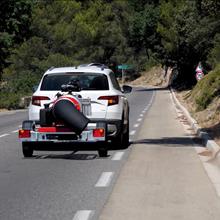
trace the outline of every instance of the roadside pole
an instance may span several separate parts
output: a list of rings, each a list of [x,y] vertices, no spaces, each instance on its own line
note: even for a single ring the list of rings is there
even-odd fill
[[[132,68],[132,65],[126,64],[122,64],[117,66],[120,71],[121,69],[121,75],[122,73],[121,78],[122,76],[121,80],[122,78],[122,84],[124,84],[125,80],[125,74],[126,72],[125,71]]]
[[[122,67],[122,84],[124,84],[124,69]]]

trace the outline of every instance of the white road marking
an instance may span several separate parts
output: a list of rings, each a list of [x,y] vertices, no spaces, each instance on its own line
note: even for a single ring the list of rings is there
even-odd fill
[[[143,109],[142,113],[146,113],[145,109],[144,111]]]
[[[141,114],[140,113],[140,117],[143,117],[145,115]]]
[[[139,122],[143,120],[142,118],[138,118],[137,121]]]
[[[113,174],[115,173],[111,172],[103,172],[95,186],[96,187],[105,187],[109,186],[111,181],[113,177]]]
[[[130,133],[130,135],[134,135],[136,132],[136,130],[132,130]]]
[[[87,220],[91,219],[92,215],[93,217],[94,211],[90,210],[80,210],[78,211],[77,211],[73,218],[73,220]]]
[[[10,135],[11,134],[6,133],[1,135],[0,134],[0,138]]]
[[[134,126],[135,128],[139,127],[139,124],[135,124]]]
[[[124,154],[124,152],[122,151],[120,152],[116,152],[112,158],[111,160],[113,161],[117,161],[121,160]]]
[[[23,126],[21,125],[17,126],[20,128]]]
[[[11,133],[17,133],[19,131],[17,130],[13,130],[15,131],[11,131]]]

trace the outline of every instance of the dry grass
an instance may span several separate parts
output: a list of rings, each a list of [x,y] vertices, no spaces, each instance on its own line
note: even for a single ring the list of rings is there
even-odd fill
[[[141,77],[140,77],[133,81],[129,83],[130,85],[137,86],[164,86],[166,85],[166,81],[163,76],[163,69],[161,67],[157,66],[155,67],[153,67],[150,71],[146,72],[142,72]]]
[[[184,91],[176,93],[177,97],[181,103],[182,104],[187,108],[193,117],[199,124],[203,131],[204,131],[208,132],[211,137],[220,145],[220,97],[216,97],[208,106],[206,109],[199,111],[196,110],[197,108],[195,104],[190,97],[191,91]]]
[[[203,110],[198,111],[198,109],[197,105],[191,95],[192,94],[192,90],[188,90],[186,91],[178,92],[176,93],[177,97],[183,106],[185,106],[188,110],[194,119],[198,122],[200,126],[203,130],[208,132],[213,139],[220,145],[220,97],[217,97]],[[133,81],[128,84],[130,84],[134,86],[149,86],[147,87],[158,86],[163,87],[167,86],[170,77],[171,71],[170,69],[168,72],[167,77],[168,78],[164,79],[164,72],[162,68],[160,67],[155,67],[150,70],[150,71],[142,73],[142,76]],[[199,93],[199,90],[196,96],[198,97]]]

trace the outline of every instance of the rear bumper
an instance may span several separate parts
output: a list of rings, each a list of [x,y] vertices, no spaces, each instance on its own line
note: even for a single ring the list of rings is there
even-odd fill
[[[91,123],[104,122],[106,125],[107,132],[106,135],[106,139],[109,140],[110,140],[116,137],[121,132],[122,128],[122,120],[114,119],[107,119],[105,120],[101,119],[90,119]]]
[[[106,125],[106,130],[107,130],[106,134],[106,138],[109,139],[116,137],[121,132],[122,126],[122,120],[114,119],[108,119],[102,120],[104,119],[90,119],[90,121],[87,127],[92,125],[94,128],[95,124],[100,123],[105,123]],[[38,121],[32,121],[37,125],[41,123]]]
[[[74,132],[70,131],[66,132],[58,132],[44,131],[42,132],[39,127],[39,129],[37,128],[38,122],[36,121],[34,122],[36,125],[34,130],[30,130],[30,137],[26,138],[21,138],[19,139],[23,142],[36,143],[36,142],[40,144],[45,143],[52,144],[56,144],[60,143],[68,145],[69,144],[74,144],[74,145],[78,144],[87,143],[85,144],[91,143],[106,142],[111,139],[114,138],[120,133],[122,121],[120,120],[109,120],[93,119],[95,120],[90,120],[90,121],[85,130],[79,135],[78,135]],[[99,129],[102,128],[105,130],[105,134],[102,136],[95,136],[93,133],[94,129]],[[24,126],[23,129],[27,129]]]

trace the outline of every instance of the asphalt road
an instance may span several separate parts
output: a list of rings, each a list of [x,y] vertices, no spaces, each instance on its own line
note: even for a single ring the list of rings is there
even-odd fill
[[[34,152],[34,157],[30,159],[25,159],[22,154],[21,145],[18,140],[16,131],[21,124],[23,120],[27,118],[27,111],[17,111],[8,113],[0,113],[0,220],[64,220],[77,219],[77,216],[82,216],[91,215],[93,219],[97,219],[101,212],[103,207],[112,191],[115,182],[116,182],[118,175],[130,152],[132,146],[126,150],[122,151],[110,151],[108,158],[103,159],[99,158],[96,151],[71,153],[73,152]],[[154,98],[154,91],[141,88],[136,88],[128,97],[130,104],[130,139],[135,140],[137,134]]]

